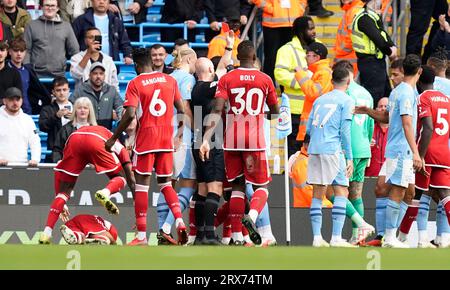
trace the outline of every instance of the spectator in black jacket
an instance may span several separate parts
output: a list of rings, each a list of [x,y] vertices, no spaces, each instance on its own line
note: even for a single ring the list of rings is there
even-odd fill
[[[63,126],[58,132],[55,141],[52,154],[52,158],[54,163],[56,163],[62,159],[65,144],[71,133],[84,126],[93,126],[97,124],[93,107],[92,103],[87,97],[83,97],[76,100],[73,106],[73,112],[70,117],[70,122]]]
[[[39,127],[41,131],[48,133],[47,144],[47,149],[53,151],[54,146],[57,133],[63,126],[70,122],[69,118],[72,114],[73,110],[73,106],[69,99],[69,81],[64,77],[56,77],[53,81],[53,95],[55,98],[54,102],[42,108],[39,118]],[[51,155],[47,155],[45,161],[46,162],[51,163],[53,159]]]
[[[86,45],[84,39],[86,30],[92,27],[96,27],[99,28],[102,34],[102,52],[112,57],[116,61],[120,61],[119,53],[122,52],[124,56],[124,61],[127,65],[132,63],[132,58],[131,54],[132,50],[131,44],[126,30],[120,18],[116,15],[108,10],[109,0],[92,0],[92,8],[88,8],[85,14],[80,15],[73,23],[73,28],[81,50],[86,50]],[[108,28],[106,31],[106,25]]]
[[[9,46],[7,41],[0,41],[0,99],[3,98],[4,94],[8,88],[14,87],[19,88],[22,92],[22,83],[20,75],[16,70],[12,69],[8,66],[6,62],[6,58],[8,54],[8,50]]]
[[[193,0],[189,1],[179,0],[165,0],[165,2],[161,12],[162,16],[160,22],[163,23],[175,24],[176,23],[187,23],[188,29],[188,42],[195,42],[195,33],[196,35],[195,27],[200,21],[202,17],[203,9],[203,5],[202,0]],[[173,42],[179,38],[184,38],[183,33],[183,29],[177,28],[161,28],[161,42]],[[170,53],[172,51],[167,51]]]
[[[205,31],[205,40],[209,43],[215,36],[219,34],[221,30],[219,24],[219,23],[223,22],[227,22],[233,19],[240,19],[241,25],[246,25],[247,23],[248,17],[251,11],[252,5],[249,4],[247,0],[203,0],[206,14],[211,29]]]
[[[432,53],[436,51],[439,47],[444,48],[447,56],[447,59],[450,59],[450,25],[448,21],[446,21],[446,16],[442,14],[439,18],[440,29],[436,33],[433,39],[432,38],[431,51]]]
[[[21,38],[17,38],[10,43],[9,51],[10,59],[8,63],[9,67],[18,71],[21,77],[23,93],[23,101],[22,108],[24,113],[36,115],[40,113],[43,106],[50,104],[51,100],[50,94],[45,86],[40,81],[34,69],[33,64],[23,64],[27,52],[26,49],[26,42]]]

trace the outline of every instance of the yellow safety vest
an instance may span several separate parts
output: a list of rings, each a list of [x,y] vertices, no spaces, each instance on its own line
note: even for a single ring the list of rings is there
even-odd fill
[[[383,54],[379,48],[375,44],[367,35],[359,30],[358,21],[362,16],[367,15],[374,21],[377,27],[380,31],[383,38],[387,41],[387,35],[385,31],[379,25],[380,16],[375,12],[369,9],[364,9],[358,13],[355,17],[353,21],[351,39],[353,44],[353,48],[356,52],[371,55],[375,55],[377,59],[383,59]]]

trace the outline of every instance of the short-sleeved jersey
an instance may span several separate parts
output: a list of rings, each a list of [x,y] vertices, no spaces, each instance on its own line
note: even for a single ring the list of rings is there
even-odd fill
[[[314,102],[312,110],[307,123],[307,131],[311,137],[308,149],[308,154],[334,154],[339,151],[343,151],[342,144],[342,131],[343,123],[347,120],[352,120],[352,111],[354,106],[354,102],[350,96],[343,92],[336,89],[326,94],[321,96]]]
[[[174,102],[181,99],[180,93],[175,79],[169,75],[158,72],[147,73],[141,74],[130,81],[127,87],[125,97],[124,107],[132,106],[137,108],[136,112],[138,123],[134,152],[137,154],[143,154],[153,152],[164,152],[173,151],[173,130]]]
[[[224,75],[219,81],[215,98],[224,98],[227,102],[226,125],[224,143],[224,150],[255,151],[261,151],[266,149],[264,133],[264,103],[270,106],[277,104],[277,95],[272,81],[270,77],[256,69],[242,68],[238,68]]]
[[[374,120],[366,114],[355,114],[353,117],[351,129],[351,140],[352,152],[353,158],[371,158],[371,151],[370,144],[374,128]],[[356,106],[365,106],[371,108],[373,107],[373,99],[370,93],[363,87],[352,81],[349,86],[347,93],[353,100]]]
[[[194,86],[196,82],[195,77],[191,74],[183,70],[178,69],[173,71],[170,75],[176,80],[181,96],[183,100],[191,100],[191,94]]]
[[[389,124],[388,141],[387,141],[385,157],[387,158],[394,159],[401,157],[405,159],[412,159],[413,154],[404,134],[402,119],[402,115],[408,115],[412,117],[413,132],[416,133],[417,115],[417,105],[416,92],[409,84],[402,82],[390,93],[387,109],[389,113]]]
[[[418,100],[419,120],[426,117],[431,117],[433,122],[433,134],[425,156],[425,162],[427,166],[443,167],[450,168],[450,157],[449,140],[450,136],[449,132],[450,118],[450,96],[447,96],[441,92],[434,90],[427,90],[420,95]],[[420,120],[417,125],[417,131],[419,135],[418,139],[418,143],[420,143],[421,137],[420,135],[422,126]]]
[[[448,80],[448,79],[436,76],[434,81],[433,86],[435,90],[439,91],[447,96],[450,96],[450,80]]]
[[[66,223],[67,226],[73,230],[80,230],[86,237],[90,234],[98,234],[107,231],[111,229],[112,225],[109,221],[105,220],[101,217],[96,215],[85,214],[81,214],[75,216]]]

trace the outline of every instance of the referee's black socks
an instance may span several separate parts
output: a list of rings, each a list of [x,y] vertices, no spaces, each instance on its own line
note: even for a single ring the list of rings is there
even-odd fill
[[[205,218],[205,213],[204,215],[205,209],[205,203],[206,197],[200,195],[196,192],[193,197],[195,201],[195,223],[197,230],[197,232],[196,239],[201,241],[202,240],[204,236]]]
[[[207,239],[214,239],[215,237],[214,224],[214,220],[217,213],[218,208],[220,199],[220,196],[215,193],[211,192],[210,191],[207,195],[205,203],[205,234]]]

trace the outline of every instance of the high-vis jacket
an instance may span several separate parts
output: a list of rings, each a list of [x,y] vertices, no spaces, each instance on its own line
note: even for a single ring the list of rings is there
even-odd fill
[[[223,56],[225,52],[226,44],[226,39],[228,32],[224,32],[222,27],[221,33],[213,38],[208,45],[208,51],[207,58],[211,59],[212,57],[219,56]],[[237,59],[237,48],[241,41],[239,37],[239,32],[235,33],[233,48],[232,55],[233,64],[235,65],[239,65],[239,61]]]
[[[293,22],[296,18],[304,15],[305,9],[307,5],[307,0],[253,0],[253,3],[259,8],[263,10],[262,21],[262,26],[267,27],[273,28],[284,27],[292,27]]]
[[[277,84],[283,87],[284,91],[288,96],[290,100],[291,114],[301,114],[303,110],[304,94],[300,86],[295,77],[295,67],[301,67],[307,70],[306,53],[299,40],[295,35],[292,40],[280,48],[277,53],[274,74]]]
[[[357,66],[357,57],[355,51],[353,50],[353,46],[351,38],[352,28],[352,23],[355,15],[363,9],[364,3],[360,0],[355,0],[348,4],[345,4],[342,8],[344,12],[342,19],[339,24],[337,33],[336,37],[335,48],[335,62],[344,59],[350,61],[354,68],[354,72],[356,76],[358,69]]]
[[[332,79],[332,71],[330,68],[330,61],[327,59],[322,59],[315,63],[310,65],[308,68],[313,74],[311,78],[309,78],[306,71],[298,71],[295,75],[296,79],[300,85],[302,90],[305,95],[304,105],[303,106],[303,111],[300,118],[300,122],[297,140],[303,141],[306,133],[306,125],[308,121],[309,116],[315,100],[322,95],[333,90]]]
[[[378,59],[383,59],[384,54],[366,34],[360,31],[360,27],[358,26],[358,22],[361,17],[365,15],[369,16],[374,22],[384,40],[388,41],[387,33],[383,30],[384,28],[380,26],[380,17],[377,13],[370,9],[363,9],[356,14],[353,21],[351,38],[355,52],[364,54],[369,55],[374,55]]]

